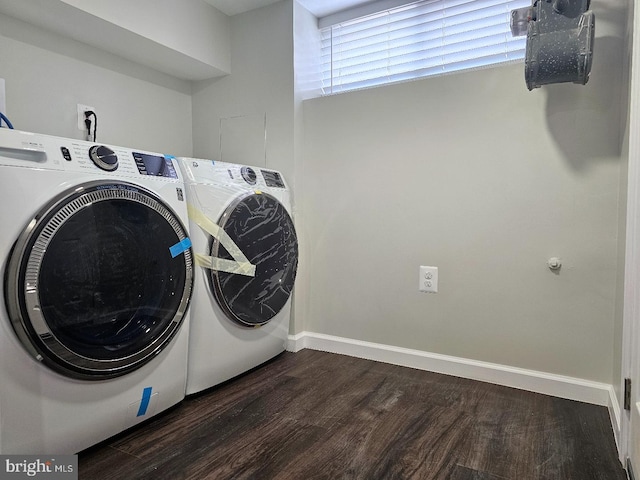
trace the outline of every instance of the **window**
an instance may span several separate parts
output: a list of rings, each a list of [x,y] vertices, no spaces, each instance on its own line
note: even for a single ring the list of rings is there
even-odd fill
[[[512,37],[510,29],[510,13],[513,9],[530,6],[531,0],[423,0],[321,29],[322,41],[323,94],[328,94],[385,84],[501,63],[523,60],[525,52],[526,37]]]

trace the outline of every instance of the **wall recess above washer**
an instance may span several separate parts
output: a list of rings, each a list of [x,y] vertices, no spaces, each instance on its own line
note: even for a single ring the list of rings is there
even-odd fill
[[[192,80],[202,80],[230,74],[230,22],[228,17],[213,7],[198,0],[174,0],[162,3],[161,7],[153,0],[112,0],[108,2],[87,0],[0,0],[0,13],[10,16],[61,35],[81,42],[181,79]],[[187,31],[190,35],[179,35],[178,31]]]

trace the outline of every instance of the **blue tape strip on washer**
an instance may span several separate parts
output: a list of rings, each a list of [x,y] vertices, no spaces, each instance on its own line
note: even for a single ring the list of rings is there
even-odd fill
[[[143,391],[142,397],[139,409],[137,415],[137,417],[143,416],[147,413],[147,409],[148,409],[151,397],[152,391],[152,387],[145,387]]]
[[[174,258],[190,248],[193,245],[189,237],[186,238],[180,242],[169,248],[172,258]]]
[[[172,155],[164,155],[165,159],[176,159],[176,157]]]

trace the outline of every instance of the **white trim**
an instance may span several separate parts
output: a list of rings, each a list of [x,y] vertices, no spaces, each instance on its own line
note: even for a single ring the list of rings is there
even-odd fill
[[[308,349],[306,339],[309,332],[302,332],[296,335],[289,335],[287,340],[286,351],[296,353],[306,348]]]
[[[609,385],[609,400],[607,405],[608,409],[617,449],[620,455],[621,449],[621,415],[620,404],[618,400],[613,386]]]
[[[611,385],[577,378],[474,360],[375,343],[310,332],[302,332],[294,336],[289,336],[287,351],[296,352],[306,348],[340,354],[423,370],[491,383],[588,403],[608,407],[615,431],[619,431],[619,406],[616,410],[617,400]]]
[[[640,35],[638,35],[640,24],[640,10],[632,2],[629,7],[633,9],[633,32],[632,39],[628,127],[629,135],[627,203],[624,292],[623,323],[622,381],[629,377],[632,381],[632,403],[640,399],[640,388],[637,384],[640,377],[640,343],[637,336],[640,331],[640,293],[637,288],[640,283],[640,267],[637,262],[640,255],[640,223],[637,219],[640,214],[640,133],[640,83]],[[634,463],[639,459],[631,459],[634,450],[633,439],[631,435],[631,414],[623,411],[621,429],[620,458],[625,466],[628,458]]]

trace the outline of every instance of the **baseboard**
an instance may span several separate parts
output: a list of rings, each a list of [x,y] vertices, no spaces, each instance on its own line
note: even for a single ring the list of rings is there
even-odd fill
[[[302,332],[295,335],[289,335],[288,338],[286,348],[287,351],[295,353],[304,349],[307,348],[307,344],[306,340],[309,334],[308,332]]]
[[[617,441],[620,429],[620,414],[619,405],[613,387],[607,384],[571,377],[485,362],[381,344],[310,332],[302,332],[294,336],[289,336],[287,351],[296,352],[306,348],[340,354],[444,374],[481,381],[608,407]]]
[[[614,436],[615,441],[618,452],[621,452],[621,411],[619,402],[613,386],[609,386],[609,400],[607,405]]]

